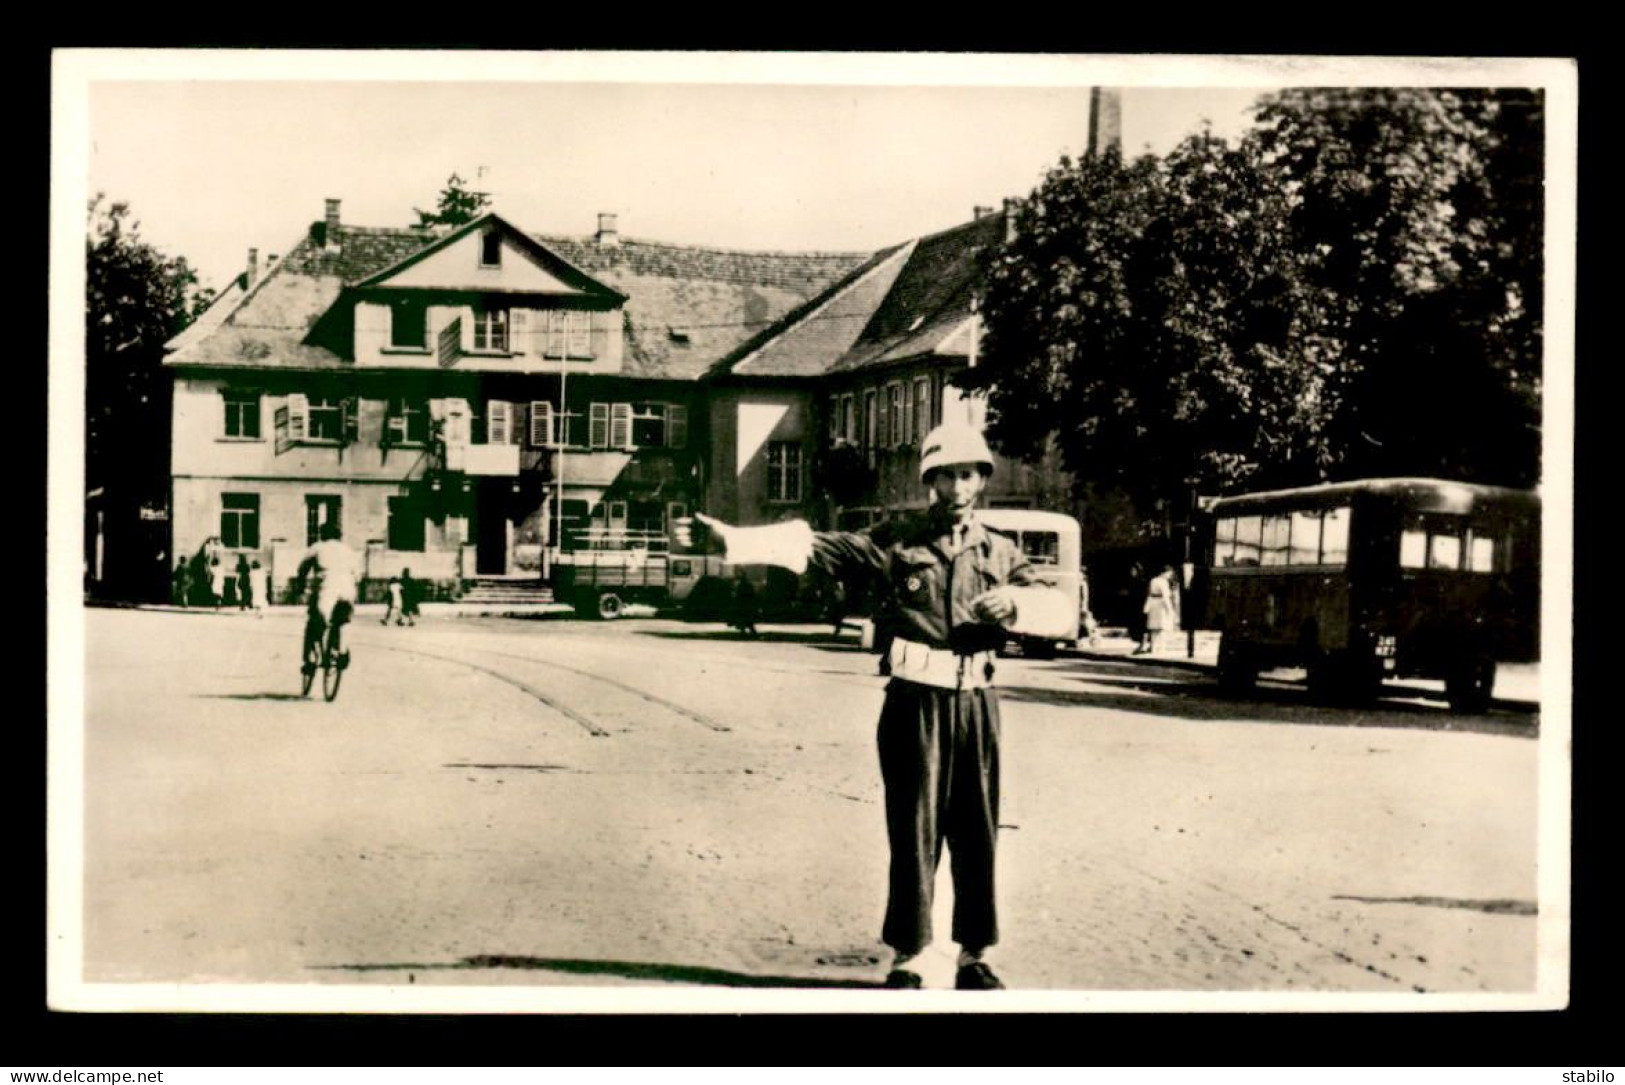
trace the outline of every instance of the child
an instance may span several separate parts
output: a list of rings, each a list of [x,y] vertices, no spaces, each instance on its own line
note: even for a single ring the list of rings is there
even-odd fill
[[[404,604],[404,591],[400,576],[390,577],[387,585],[388,597],[388,602],[385,616],[381,620],[381,624],[388,624],[391,616],[395,617],[397,625],[405,625]]]

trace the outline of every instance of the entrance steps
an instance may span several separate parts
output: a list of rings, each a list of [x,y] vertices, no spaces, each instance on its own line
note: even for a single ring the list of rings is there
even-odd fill
[[[487,576],[475,578],[468,582],[467,587],[459,602],[465,605],[503,607],[552,604],[555,600],[552,588],[536,577],[516,578]]]

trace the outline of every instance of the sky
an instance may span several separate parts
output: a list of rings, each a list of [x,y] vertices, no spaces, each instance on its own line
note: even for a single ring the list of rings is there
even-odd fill
[[[1090,82],[1024,64],[991,84],[896,82],[892,66],[835,75],[846,82],[793,82],[773,68],[741,74],[723,67],[673,71],[672,79],[624,69],[516,72],[534,77],[470,81],[468,68],[452,68],[441,78],[323,79],[321,64],[255,79],[229,70],[189,79],[186,61],[90,79],[86,99],[86,192],[130,203],[145,240],[197,267],[206,286],[221,287],[243,269],[250,246],[265,256],[285,252],[323,212],[325,198],[339,198],[345,224],[404,227],[416,222],[415,208],[429,208],[453,171],[492,196],[493,208],[529,232],[581,236],[594,232],[599,212],[615,212],[624,237],[725,248],[804,251],[869,251],[969,220],[974,207],[1028,194],[1062,155],[1082,152],[1087,137]],[[1205,124],[1226,137],[1240,133],[1261,87],[1122,87],[1124,151],[1164,151]],[[709,70],[734,81],[705,82]]]

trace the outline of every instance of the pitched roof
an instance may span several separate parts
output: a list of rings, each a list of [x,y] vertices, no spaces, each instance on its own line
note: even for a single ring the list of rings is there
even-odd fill
[[[712,375],[809,377],[849,372],[928,355],[968,355],[970,324],[975,320],[973,299],[984,270],[984,258],[1001,242],[1005,219],[995,214],[884,250],[714,366]]]
[[[968,337],[960,333],[974,317],[973,298],[985,272],[985,260],[1000,245],[1005,227],[1003,215],[989,215],[918,240],[906,266],[856,342],[829,369],[833,374],[897,362],[926,354],[968,354]]]
[[[756,377],[803,377],[823,375],[832,359],[842,356],[856,341],[895,282],[913,246],[906,244],[882,250],[815,298],[801,305],[714,365],[711,374]]]
[[[527,237],[582,274],[626,295],[624,373],[628,377],[691,379],[865,259],[866,253],[799,253],[735,251],[623,239],[617,245],[540,234]],[[171,341],[166,364],[327,369],[347,368],[349,359],[310,337],[310,331],[346,290],[447,241],[446,234],[426,230],[339,226],[330,249],[324,223],[318,221],[254,287],[222,305],[208,329],[184,331]]]

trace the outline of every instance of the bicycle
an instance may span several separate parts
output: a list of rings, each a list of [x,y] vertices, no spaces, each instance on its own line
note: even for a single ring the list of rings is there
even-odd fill
[[[337,649],[339,622],[331,622],[306,651],[301,668],[301,696],[308,696],[314,684],[317,669],[322,672],[322,687],[324,699],[331,703],[337,696],[348,661],[347,657],[342,657]]]

